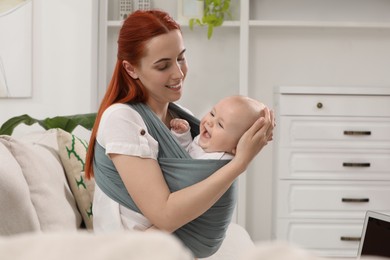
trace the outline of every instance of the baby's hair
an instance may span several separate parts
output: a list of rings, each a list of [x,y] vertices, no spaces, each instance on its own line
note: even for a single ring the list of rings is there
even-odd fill
[[[264,116],[264,111],[265,105],[261,102],[255,99],[251,98],[247,96],[239,95],[234,95],[236,96],[231,96],[226,98],[230,98],[234,99],[244,105],[248,113],[247,116],[251,116],[253,120],[252,119],[252,123],[253,123],[260,117]]]

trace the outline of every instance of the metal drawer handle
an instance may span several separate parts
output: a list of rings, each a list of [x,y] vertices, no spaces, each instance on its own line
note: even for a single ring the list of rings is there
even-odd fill
[[[341,236],[340,239],[342,241],[360,241],[361,239],[361,237],[355,237],[345,236]]]
[[[317,103],[317,108],[319,109],[323,108],[323,104],[320,102]]]
[[[355,163],[347,162],[343,162],[343,167],[370,167],[370,163]]]
[[[350,203],[348,202],[355,203],[365,203],[369,202],[369,198],[342,198],[342,202],[345,202]]]
[[[356,136],[356,135],[360,136],[364,136],[371,135],[371,131],[359,131],[345,130],[344,133],[344,135],[351,135]]]

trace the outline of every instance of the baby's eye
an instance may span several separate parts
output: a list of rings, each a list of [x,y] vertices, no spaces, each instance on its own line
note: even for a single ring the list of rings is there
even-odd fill
[[[220,123],[218,123],[219,126],[223,129],[224,129],[224,126]]]
[[[210,114],[213,118],[214,116],[214,114],[212,110],[210,113]]]

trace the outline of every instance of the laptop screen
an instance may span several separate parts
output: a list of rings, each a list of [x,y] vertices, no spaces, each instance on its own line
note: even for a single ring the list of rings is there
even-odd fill
[[[372,212],[367,212],[367,214],[364,225],[363,229],[361,245],[361,256],[369,256],[367,255],[375,256],[390,257],[390,248],[389,244],[390,238],[390,216]]]

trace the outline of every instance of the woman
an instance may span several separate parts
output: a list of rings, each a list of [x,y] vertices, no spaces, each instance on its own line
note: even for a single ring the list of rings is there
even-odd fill
[[[268,108],[263,109],[265,116],[256,121],[253,125],[241,138],[237,147],[236,156],[224,166],[217,170],[209,177],[197,183],[174,192],[170,191],[158,162],[159,144],[150,134],[145,119],[130,104],[145,104],[162,124],[168,128],[171,120],[178,116],[169,109],[171,103],[179,100],[182,95],[183,83],[187,73],[187,67],[184,44],[179,25],[165,12],[153,10],[151,11],[138,11],[130,15],[124,22],[119,34],[117,63],[105,96],[100,106],[90,140],[85,170],[88,178],[92,178],[98,169],[102,176],[106,175],[101,160],[108,160],[116,169],[106,171],[118,175],[123,185],[141,214],[124,206],[119,206],[104,194],[101,189],[103,182],[97,182],[94,199],[94,227],[96,231],[103,230],[126,229],[145,230],[152,226],[168,232],[173,232],[200,216],[209,209],[222,197],[239,175],[245,171],[251,161],[272,137],[274,118]],[[105,190],[110,192],[110,197],[117,192],[112,186]],[[106,157],[98,157],[102,150]]]

